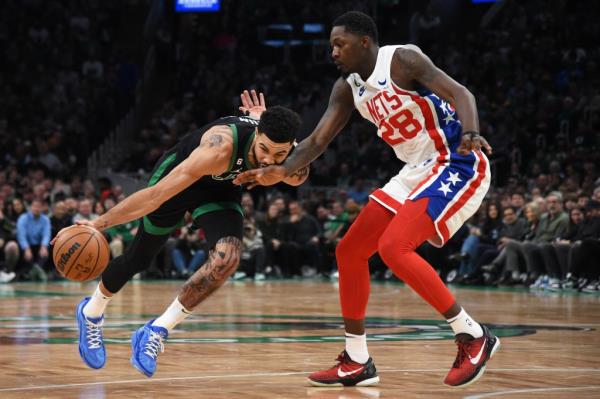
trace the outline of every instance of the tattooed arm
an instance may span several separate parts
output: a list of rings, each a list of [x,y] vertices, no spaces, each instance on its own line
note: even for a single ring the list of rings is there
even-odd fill
[[[219,239],[214,249],[210,251],[209,258],[202,267],[193,274],[183,286],[178,298],[181,304],[188,310],[192,310],[223,284],[236,269],[239,263],[241,246],[241,241],[235,237],[230,236]]]
[[[300,185],[306,181],[309,175],[310,167],[311,166],[307,165],[299,169],[284,179],[283,182],[289,185],[296,186]]]
[[[138,191],[129,196],[107,212],[93,221],[82,221],[77,223],[89,225],[101,231],[112,226],[122,224],[139,218],[152,212],[167,200],[188,187],[203,176],[211,174],[220,174],[226,171],[233,152],[233,141],[231,129],[226,126],[214,126],[204,134],[198,147],[183,161],[156,184]],[[61,234],[62,229],[57,236]]]

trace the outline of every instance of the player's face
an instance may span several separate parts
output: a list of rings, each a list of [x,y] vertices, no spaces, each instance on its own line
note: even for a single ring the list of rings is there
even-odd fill
[[[256,136],[254,147],[254,156],[259,167],[262,167],[270,165],[282,163],[286,158],[292,147],[292,143],[276,143],[270,140],[267,135],[259,132]]]
[[[332,48],[332,58],[339,71],[345,76],[356,71],[357,64],[359,64],[362,58],[362,55],[367,44],[364,38],[358,35],[347,32],[343,26],[336,26],[332,28],[330,36],[330,44]]]

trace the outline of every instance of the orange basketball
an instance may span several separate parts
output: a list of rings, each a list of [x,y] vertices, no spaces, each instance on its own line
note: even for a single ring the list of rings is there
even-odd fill
[[[54,244],[53,251],[53,259],[56,268],[61,275],[70,280],[82,282],[94,279],[102,273],[108,264],[110,252],[108,243],[102,233],[88,226],[82,225],[73,225],[63,232]]]

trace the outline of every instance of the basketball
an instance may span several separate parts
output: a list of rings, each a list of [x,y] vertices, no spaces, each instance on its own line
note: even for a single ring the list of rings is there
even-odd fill
[[[101,274],[108,264],[110,252],[108,243],[102,233],[88,226],[82,225],[73,225],[60,235],[54,245],[53,254],[54,265],[60,274],[69,280],[82,282],[94,279]]]

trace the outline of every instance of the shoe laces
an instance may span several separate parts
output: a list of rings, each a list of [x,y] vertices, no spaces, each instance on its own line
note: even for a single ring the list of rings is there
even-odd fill
[[[164,351],[163,335],[154,331],[150,330],[149,335],[148,341],[147,341],[144,349],[144,353],[154,359],[158,356],[159,349],[162,354]]]
[[[468,351],[470,344],[469,342],[465,343],[464,343],[457,340],[455,341],[458,347],[458,351],[457,356],[454,362],[452,367],[455,368],[459,368],[460,366],[463,362],[469,356]]]
[[[101,329],[103,322],[101,321],[98,323],[94,323],[86,318],[86,330],[88,349],[99,349],[102,344],[102,329]]]
[[[337,356],[336,361],[337,363],[331,367],[331,369],[335,369],[339,368],[342,364],[344,364],[348,363],[348,358],[346,354],[345,356],[345,351],[343,351]]]

